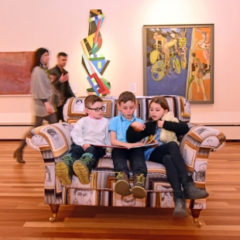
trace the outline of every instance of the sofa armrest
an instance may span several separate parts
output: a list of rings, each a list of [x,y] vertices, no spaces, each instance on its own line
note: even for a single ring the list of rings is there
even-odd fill
[[[208,148],[212,151],[214,151],[220,148],[225,144],[226,140],[226,138],[224,134],[218,130],[214,128],[206,126],[198,125],[196,126],[194,126],[190,127],[190,131],[185,135],[182,142],[181,141],[181,145],[185,143],[187,141],[189,141],[196,146],[198,146],[200,148]]]
[[[181,152],[185,161],[187,167],[195,182],[201,187],[205,187],[205,179],[207,167],[207,164],[210,152],[218,149],[224,146],[226,139],[224,134],[218,130],[211,127],[203,126],[197,125],[199,126],[194,126],[190,128],[190,130],[183,138],[180,145]]]
[[[42,151],[39,149],[42,149],[43,147],[47,147],[45,148],[50,149],[50,147],[48,143],[45,139],[45,138],[40,135],[32,133],[32,132],[31,130],[31,134],[29,134],[26,138],[26,142],[29,147],[35,150],[40,151]]]
[[[31,130],[31,134],[32,136],[27,137],[27,142],[30,147],[34,149],[42,151],[51,150],[53,154],[54,157],[58,157],[69,151],[70,148],[72,143],[70,133],[72,129],[72,125],[64,122],[62,123],[58,123],[40,126]]]

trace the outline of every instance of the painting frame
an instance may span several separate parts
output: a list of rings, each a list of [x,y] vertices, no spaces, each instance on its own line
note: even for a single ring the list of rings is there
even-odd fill
[[[199,104],[214,104],[214,24],[167,24],[165,25],[143,25],[142,38],[143,36],[143,83],[144,95],[148,96],[161,95],[177,95],[185,97],[190,103]]]

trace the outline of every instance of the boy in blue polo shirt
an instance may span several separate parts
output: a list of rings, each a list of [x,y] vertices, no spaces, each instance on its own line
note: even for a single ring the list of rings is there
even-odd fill
[[[126,133],[128,128],[131,123],[136,121],[143,123],[143,121],[135,116],[134,112],[136,108],[136,99],[135,95],[131,92],[126,91],[126,92],[121,93],[118,99],[118,109],[121,114],[113,118],[112,117],[109,127],[111,144],[120,147],[112,149],[112,157],[114,166],[114,170],[116,174],[115,192],[123,196],[128,195],[132,193],[134,197],[138,198],[142,198],[146,196],[145,184],[145,180],[147,173],[147,169],[144,156],[144,151],[140,146],[144,144],[140,142],[136,143],[128,143],[126,139]],[[128,159],[134,176],[134,182],[133,187],[130,191],[129,178],[129,169],[127,163]]]

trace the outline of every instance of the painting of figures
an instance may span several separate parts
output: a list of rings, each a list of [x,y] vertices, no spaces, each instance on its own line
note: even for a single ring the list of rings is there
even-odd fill
[[[143,27],[143,31],[144,81],[144,90],[145,95],[157,95],[161,94],[166,95],[178,95],[186,97],[191,103],[213,103],[213,51],[214,43],[213,45],[214,35],[213,34],[214,24],[199,24],[197,25],[147,25]]]

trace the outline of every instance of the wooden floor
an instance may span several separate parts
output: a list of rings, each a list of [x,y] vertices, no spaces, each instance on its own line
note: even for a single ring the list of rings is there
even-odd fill
[[[191,216],[183,219],[174,219],[171,214],[171,210],[120,208],[107,208],[85,207],[62,206],[60,209],[57,222],[51,224],[48,220],[50,213],[49,207],[43,203],[43,190],[44,166],[39,153],[27,147],[23,158],[28,162],[24,165],[16,163],[12,156],[12,152],[18,146],[18,141],[0,141],[0,239],[5,240],[12,239],[16,240],[75,239],[142,239],[157,240],[161,239],[165,240],[172,239],[190,240],[198,239],[211,240],[215,239],[220,240],[240,240],[240,142],[235,142],[227,143],[225,147],[215,153],[211,153],[211,157],[209,162],[207,176],[207,189],[210,194],[207,203],[207,209],[201,212],[202,227],[198,228],[193,224]]]

